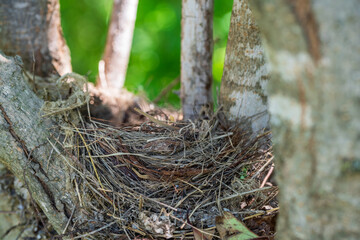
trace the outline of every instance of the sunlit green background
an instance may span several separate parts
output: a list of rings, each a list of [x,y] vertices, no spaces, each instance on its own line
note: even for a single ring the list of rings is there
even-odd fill
[[[181,0],[139,0],[139,4],[132,48],[125,86],[130,91],[143,94],[151,100],[155,98],[165,86],[179,76],[180,70],[180,44]],[[88,75],[90,81],[95,81],[98,70],[98,62],[101,58],[106,40],[107,30],[112,8],[113,0],[60,0],[63,31],[71,52],[73,71]],[[219,84],[221,79],[232,4],[233,0],[214,0],[214,49],[213,60],[214,94]],[[180,98],[171,92],[163,98],[162,104],[171,104],[180,107]]]

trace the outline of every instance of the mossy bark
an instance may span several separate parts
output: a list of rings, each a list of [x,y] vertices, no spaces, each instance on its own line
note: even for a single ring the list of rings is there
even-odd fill
[[[259,30],[252,13],[248,5],[248,0],[234,0],[225,59],[224,69],[221,86],[220,95],[220,103],[225,116],[225,120],[229,126],[240,128],[250,132],[254,137],[265,129],[269,129],[269,116],[267,108],[267,94],[266,89],[268,82],[268,66],[266,62]]]

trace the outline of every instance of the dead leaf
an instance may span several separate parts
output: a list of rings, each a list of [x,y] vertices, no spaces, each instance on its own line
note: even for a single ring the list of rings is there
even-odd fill
[[[217,216],[215,220],[216,224],[216,227],[220,235],[221,239],[232,240],[249,240],[255,238],[259,237],[258,236],[252,232],[241,222],[235,218],[232,214],[228,212],[224,212],[224,216]]]
[[[164,215],[159,215],[154,213],[150,215],[149,212],[144,211],[139,213],[139,220],[141,224],[145,227],[145,229],[153,234],[155,234],[165,238],[168,239],[173,237],[173,233],[175,229],[174,225],[170,220],[170,219],[166,214]]]
[[[215,229],[209,230],[201,230],[204,232],[201,232],[197,229],[193,228],[194,239],[197,240],[212,240],[213,236],[214,232],[215,234]]]

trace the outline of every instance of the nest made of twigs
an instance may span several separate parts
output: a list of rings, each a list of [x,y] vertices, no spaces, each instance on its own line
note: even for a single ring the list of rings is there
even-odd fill
[[[74,135],[71,148],[73,154],[77,157],[76,185],[79,200],[87,219],[72,219],[82,230],[83,236],[106,239],[119,239],[120,235],[132,240],[141,235],[152,239],[165,238],[191,238],[192,229],[214,228],[216,216],[221,215],[223,211],[229,211],[240,219],[263,211],[263,207],[273,200],[277,192],[277,187],[264,185],[264,178],[272,163],[272,156],[269,147],[269,132],[255,137],[249,136],[246,132],[238,130],[230,131],[223,129],[216,116],[209,120],[181,122],[164,121],[144,113],[151,120],[139,125],[133,125],[116,128],[99,122],[92,121],[82,122],[82,127],[67,128],[66,131],[73,131]],[[63,146],[69,148],[69,140]]]

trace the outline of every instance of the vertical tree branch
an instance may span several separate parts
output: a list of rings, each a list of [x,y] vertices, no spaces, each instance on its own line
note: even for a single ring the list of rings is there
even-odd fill
[[[260,37],[260,33],[248,4],[248,0],[234,0],[229,34],[225,58],[224,71],[222,79],[220,95],[220,102],[223,107],[224,112],[229,125],[235,125],[249,131],[255,135],[265,129],[269,129],[269,116],[267,108],[267,94],[266,89],[268,81],[268,69]]]
[[[181,92],[182,106],[184,119],[195,119],[199,117],[202,107],[206,106],[211,109],[212,107],[212,66],[213,36],[213,0],[182,0],[182,25],[181,48]]]
[[[99,82],[100,86],[114,89],[119,91],[123,87],[125,80],[131,49],[136,17],[138,2],[138,0],[114,0],[112,15],[108,33],[104,56],[102,61],[98,64],[104,64],[103,73],[99,72]]]

